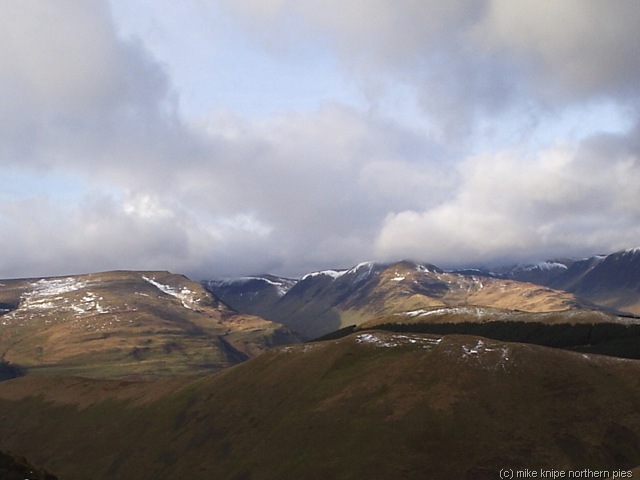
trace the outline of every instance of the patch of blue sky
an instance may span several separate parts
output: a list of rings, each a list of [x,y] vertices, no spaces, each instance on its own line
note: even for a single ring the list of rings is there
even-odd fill
[[[503,118],[498,119],[487,117],[482,123],[474,140],[474,150],[478,152],[495,151],[514,148],[531,153],[557,145],[575,146],[590,136],[604,134],[624,135],[635,125],[633,112],[621,105],[612,101],[594,101],[586,104],[579,104],[551,111],[539,109],[535,107],[514,109]]]
[[[218,110],[230,110],[238,114],[253,117],[264,117],[290,110],[314,110],[326,102],[339,102],[349,105],[362,104],[364,98],[357,86],[348,82],[340,73],[330,49],[326,45],[310,43],[282,50],[272,49],[255,39],[251,39],[221,11],[211,4],[194,11],[192,2],[166,3],[166,8],[158,8],[155,1],[152,7],[147,0],[128,1],[112,0],[112,9],[122,36],[142,39],[146,48],[162,63],[180,98],[181,113],[188,119],[202,118]]]
[[[11,168],[5,168],[3,172],[3,187],[0,193],[0,202],[19,202],[35,198],[41,199],[56,205],[60,208],[69,209],[83,201],[92,192],[92,187],[79,176],[68,172],[34,171]]]

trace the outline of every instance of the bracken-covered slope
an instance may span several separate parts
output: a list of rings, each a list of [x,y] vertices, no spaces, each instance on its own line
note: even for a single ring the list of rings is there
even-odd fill
[[[333,270],[313,273],[305,276],[274,302],[261,302],[258,309],[249,300],[260,294],[251,284],[232,283],[209,285],[213,292],[228,301],[229,305],[241,311],[249,311],[282,323],[299,332],[307,338],[314,338],[352,324],[359,324],[379,317],[400,313],[440,307],[474,306],[531,312],[543,312],[578,309],[583,307],[573,294],[534,284],[470,273],[446,272],[432,265],[404,261],[393,264],[363,263],[348,270],[338,271]]]
[[[56,472],[66,480],[132,480],[188,478],[192,480],[350,479],[465,480],[497,479],[501,468],[575,470],[587,468],[601,470],[626,469],[640,466],[640,362],[466,336],[437,336],[368,331],[333,341],[280,347],[213,376],[144,383],[30,376],[0,383],[0,445]]]
[[[119,271],[84,275],[52,278],[0,281],[0,300],[4,309],[0,314],[0,351],[5,371],[25,370],[32,374],[73,374],[94,377],[156,376],[216,371],[242,361],[273,345],[295,342],[297,338],[281,325],[253,316],[239,314],[217,300],[198,283],[184,277],[166,272],[146,272]]]

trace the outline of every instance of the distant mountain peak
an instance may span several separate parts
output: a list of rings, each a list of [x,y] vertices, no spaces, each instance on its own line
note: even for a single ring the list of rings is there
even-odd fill
[[[343,275],[349,271],[347,270],[337,270],[329,269],[327,270],[318,271],[309,273],[301,277],[301,281],[318,276],[325,276],[333,278],[337,278]]]

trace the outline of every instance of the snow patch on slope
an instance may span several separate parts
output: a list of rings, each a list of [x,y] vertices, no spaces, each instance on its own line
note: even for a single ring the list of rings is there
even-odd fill
[[[71,293],[86,287],[86,283],[78,280],[72,277],[67,278],[51,279],[41,279],[31,284],[32,289],[22,294],[19,309],[34,310],[44,310],[60,308],[60,302],[65,302],[64,294]]]
[[[475,317],[479,319],[491,318],[494,319],[499,316],[507,314],[509,312],[503,312],[499,310],[486,307],[466,306],[459,307],[436,307],[420,309],[397,313],[394,315],[399,316],[404,316],[412,318],[417,317],[421,317],[433,315],[448,315],[452,314],[459,315],[467,315]]]
[[[86,291],[82,296],[73,293],[89,287],[89,283],[72,277],[64,278],[42,279],[29,284],[30,289],[22,294],[19,307],[4,315],[1,324],[7,326],[12,325],[23,326],[43,318],[45,323],[54,323],[65,320],[65,313],[71,311],[76,319],[86,316],[108,313],[112,310],[99,303],[105,299],[90,291]],[[51,316],[51,310],[61,315]]]
[[[512,364],[511,353],[508,344],[487,344],[483,339],[478,339],[475,344],[465,344],[461,345],[462,354],[462,358],[467,361],[476,361],[486,368],[494,370],[500,368],[504,371],[507,371],[507,365]],[[496,356],[494,352],[499,352],[499,356]]]
[[[149,277],[143,276],[142,278],[146,281],[160,290],[161,292],[179,299],[184,307],[189,309],[193,309],[193,305],[197,303],[194,292],[185,287],[180,290],[176,290],[176,289],[168,285],[162,284]]]
[[[378,332],[373,333],[362,333],[355,336],[355,342],[359,344],[364,344],[382,348],[390,348],[408,345],[415,345],[421,348],[430,348],[439,344],[442,338],[435,338],[424,336],[400,334],[390,334]]]
[[[39,297],[45,297],[62,295],[68,293],[79,290],[85,287],[86,283],[78,280],[72,277],[67,278],[53,279],[42,279],[31,284],[32,290],[24,294],[24,298]]]

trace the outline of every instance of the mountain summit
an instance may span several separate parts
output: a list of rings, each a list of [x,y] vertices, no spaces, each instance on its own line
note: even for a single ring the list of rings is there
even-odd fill
[[[497,278],[476,272],[448,272],[430,264],[402,261],[391,264],[368,262],[359,264],[348,270],[328,270],[307,274],[280,295],[265,294],[263,289],[255,289],[256,284],[251,284],[244,281],[206,282],[205,286],[217,296],[238,311],[256,314],[284,324],[307,338],[317,337],[351,324],[359,324],[377,317],[429,308],[463,306],[467,305],[533,312],[540,312],[579,309],[584,307],[574,294],[511,279]]]

